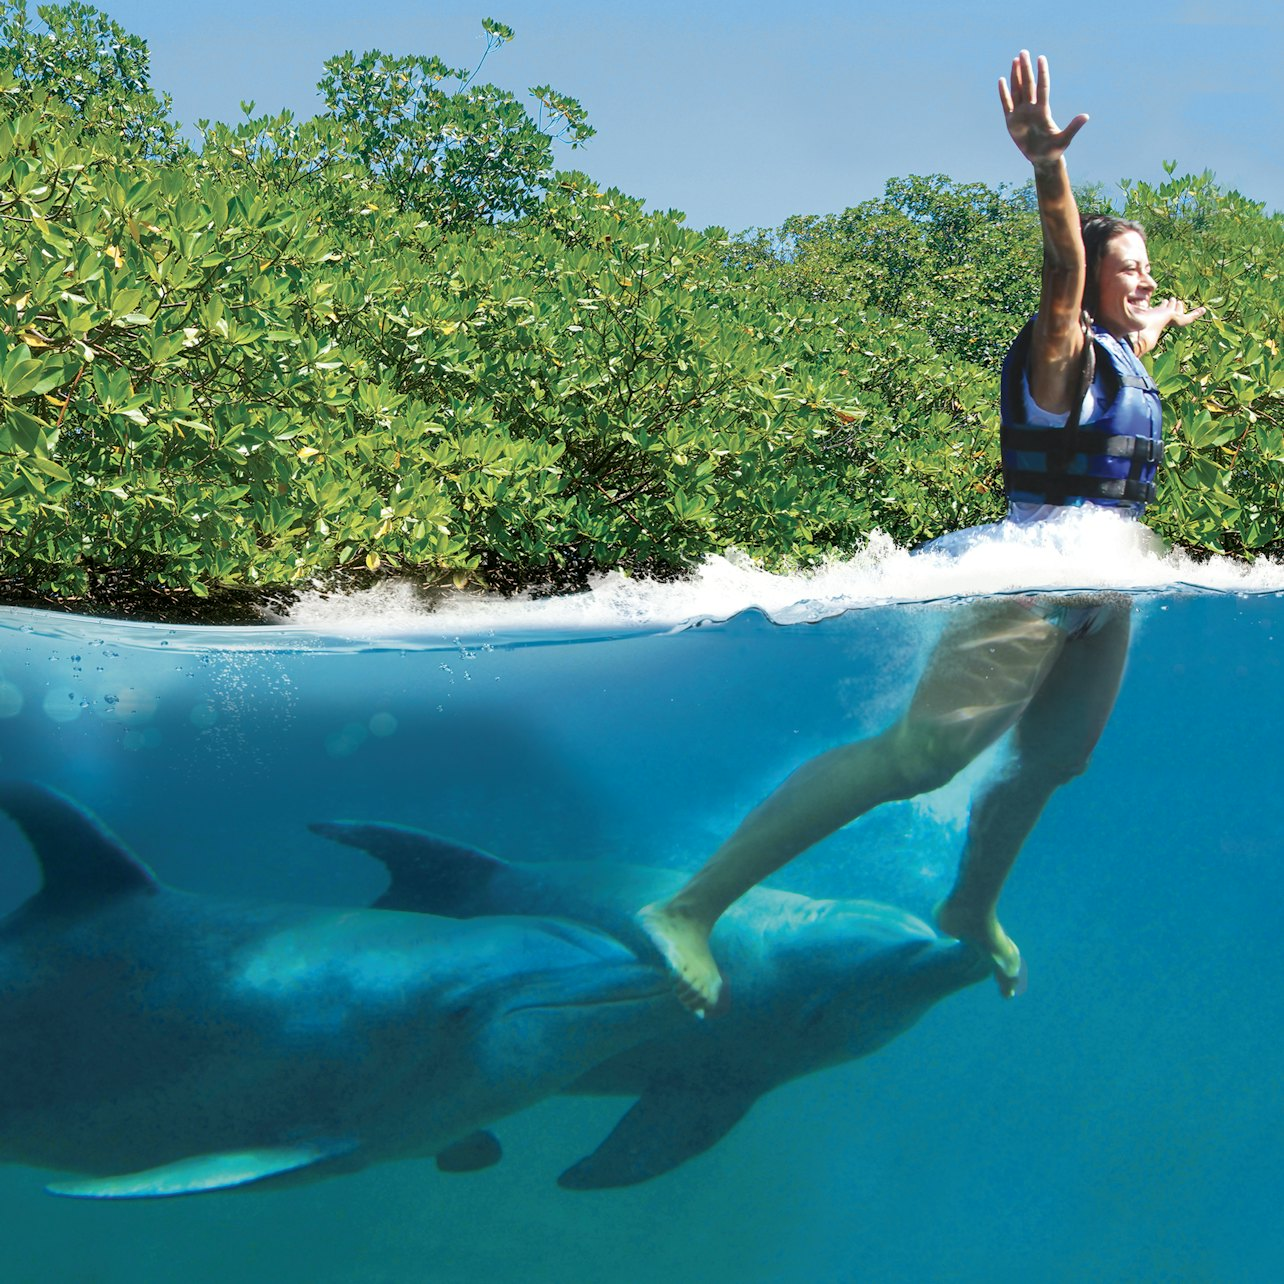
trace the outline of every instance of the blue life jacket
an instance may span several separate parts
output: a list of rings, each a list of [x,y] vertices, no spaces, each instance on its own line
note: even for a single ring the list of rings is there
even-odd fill
[[[1026,405],[1022,385],[1034,322],[1032,318],[1014,342],[1003,363],[1000,396],[1001,423],[1000,438],[1005,491],[1009,500],[1034,504],[1075,505],[1087,503],[1111,506],[1154,502],[1156,469],[1162,456],[1161,403],[1157,387],[1130,346],[1094,324],[1085,351],[1084,377],[1065,427],[1036,426],[1025,423]],[[1095,375],[1101,376],[1109,403],[1106,411],[1085,425],[1078,422],[1083,398]]]

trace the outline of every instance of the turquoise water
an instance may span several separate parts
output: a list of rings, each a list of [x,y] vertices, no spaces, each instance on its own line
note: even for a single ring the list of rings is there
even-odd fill
[[[1005,1004],[987,983],[946,998],[910,1031],[871,1058],[822,1071],[777,1089],[710,1152],[649,1183],[623,1191],[560,1191],[555,1176],[598,1144],[628,1103],[620,1099],[553,1098],[495,1125],[506,1158],[484,1173],[444,1175],[429,1161],[404,1161],[289,1190],[113,1205],[56,1200],[41,1191],[48,1173],[0,1168],[0,1280],[149,1284],[173,1281],[552,1281],[1075,1280],[1253,1281],[1280,1278],[1284,1260],[1278,1210],[1284,1191],[1280,946],[1284,601],[1275,594],[1149,590],[1135,595],[1135,637],[1121,698],[1087,774],[1058,792],[1025,849],[1005,896],[1004,917],[1031,964],[1029,993]],[[539,613],[425,616],[398,623],[206,631],[118,624],[16,610],[0,611],[0,772],[52,784],[100,814],[168,883],[209,894],[354,905],[378,896],[384,877],[375,861],[309,833],[308,821],[355,816],[425,827],[515,859],[625,861],[692,869],[759,799],[808,756],[878,728],[902,706],[951,602],[732,614],[683,626],[616,606],[572,622]],[[821,844],[777,876],[778,885],[816,896],[865,896],[927,914],[954,873],[970,789],[996,756],[928,799],[885,807]],[[34,865],[15,827],[0,821],[0,910],[13,908],[35,887]]]

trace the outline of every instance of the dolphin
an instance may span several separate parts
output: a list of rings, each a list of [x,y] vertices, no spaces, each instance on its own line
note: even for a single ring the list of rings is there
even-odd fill
[[[110,1199],[169,1196],[328,1176],[389,1159],[436,1156],[442,1169],[482,1168],[499,1157],[484,1125],[559,1090],[644,1036],[680,1024],[667,979],[611,938],[584,926],[531,916],[457,921],[383,909],[333,909],[213,899],[165,886],[93,817],[58,792],[33,783],[0,780],[0,806],[22,829],[42,868],[42,888],[0,922],[0,1160],[73,1174],[47,1186],[53,1194]]]
[[[738,1122],[764,1093],[799,1076],[873,1053],[916,1023],[937,1001],[990,975],[990,961],[969,944],[942,937],[924,921],[898,908],[865,900],[821,900],[758,886],[740,899],[718,921],[712,941],[732,1001],[706,1021],[688,1020],[656,1035],[639,1026],[636,1045],[602,1060],[563,1091],[638,1098],[600,1147],[561,1175],[561,1186],[582,1189],[627,1186],[657,1177],[710,1148]],[[659,958],[635,916],[639,907],[667,896],[685,880],[681,871],[596,861],[520,864],[404,826],[341,821],[312,824],[314,832],[366,851],[387,866],[391,883],[375,906],[460,917],[494,914],[552,915],[583,923],[614,937],[645,961]]]

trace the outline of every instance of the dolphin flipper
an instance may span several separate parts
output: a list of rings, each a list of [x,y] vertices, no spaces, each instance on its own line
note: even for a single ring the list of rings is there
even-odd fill
[[[369,853],[384,864],[390,875],[390,887],[371,906],[457,917],[471,917],[484,911],[483,904],[491,878],[507,864],[488,853],[417,830],[392,824],[337,821],[310,823],[310,831]]]
[[[760,1094],[756,1091],[727,1091],[713,1085],[647,1092],[633,1105],[598,1149],[565,1171],[557,1181],[565,1189],[596,1189],[634,1185],[663,1174],[714,1146],[748,1111]]]
[[[45,1189],[51,1194],[77,1198],[110,1199],[160,1198],[234,1188],[300,1169],[347,1154],[355,1148],[355,1142],[272,1147],[191,1157],[152,1169],[129,1174],[50,1183]]]
[[[438,1169],[443,1172],[456,1173],[479,1171],[493,1166],[502,1160],[502,1148],[497,1138],[488,1130],[479,1130],[439,1151],[435,1158]]]

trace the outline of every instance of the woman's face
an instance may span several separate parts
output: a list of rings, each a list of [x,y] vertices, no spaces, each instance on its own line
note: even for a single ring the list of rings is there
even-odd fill
[[[1139,331],[1144,327],[1155,286],[1143,236],[1129,229],[1114,237],[1107,243],[1098,270],[1098,305],[1095,321],[1117,338]]]

